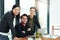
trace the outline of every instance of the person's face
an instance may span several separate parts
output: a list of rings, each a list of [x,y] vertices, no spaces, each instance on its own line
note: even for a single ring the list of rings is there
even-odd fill
[[[29,19],[25,16],[23,16],[21,20],[22,23],[26,24],[28,20]]]
[[[20,13],[20,9],[21,8],[17,7],[13,9],[13,12],[15,16],[19,14]]]
[[[35,13],[35,9],[30,9],[30,15],[34,15]]]

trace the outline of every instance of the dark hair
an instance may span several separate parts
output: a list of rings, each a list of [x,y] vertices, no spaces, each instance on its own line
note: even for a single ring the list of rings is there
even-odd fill
[[[16,4],[14,6],[13,4],[12,10],[17,7],[21,8],[20,7],[20,6]]]
[[[13,14],[13,9],[17,7],[21,8],[20,7],[20,6],[16,4],[14,6],[13,4],[12,11]],[[16,17],[17,21],[20,17],[20,12]]]
[[[34,7],[29,8],[31,9],[35,9],[36,12],[36,8]]]
[[[23,16],[26,16],[28,18],[27,14],[23,14],[21,17],[21,20]]]

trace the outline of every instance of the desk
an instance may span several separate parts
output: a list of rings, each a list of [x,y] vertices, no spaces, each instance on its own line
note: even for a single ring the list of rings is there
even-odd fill
[[[60,40],[60,38],[54,38],[56,39],[52,38],[47,38],[43,37],[45,38],[41,38],[38,40]],[[20,38],[17,40],[28,40],[28,38]],[[34,40],[32,37],[31,39]],[[36,40],[38,39],[34,39]],[[29,40],[30,40],[30,39],[29,39]]]
[[[55,40],[60,40],[60,38],[56,38]]]
[[[18,40],[28,40],[29,39],[30,40],[29,38],[31,38],[31,40],[34,40],[35,40],[35,35],[31,35],[23,38],[18,38]]]
[[[52,38],[43,38],[43,40],[55,40]]]
[[[19,38],[16,40],[28,40],[28,38]]]
[[[53,40],[55,39],[48,38],[45,38],[41,39],[35,39],[38,40]],[[20,38],[17,40],[28,40],[28,38]],[[57,38],[57,40],[58,40],[58,39]]]
[[[52,38],[43,38],[43,40],[60,40],[60,38],[54,38],[56,39]]]

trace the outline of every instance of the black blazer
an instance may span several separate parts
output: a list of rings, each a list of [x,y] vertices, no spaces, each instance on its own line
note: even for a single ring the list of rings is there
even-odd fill
[[[28,33],[27,29],[30,27],[26,24],[25,28],[21,23],[15,26],[17,27],[15,27],[16,33],[16,37],[24,37],[28,36],[27,31]],[[22,31],[25,31],[25,33],[22,33]]]
[[[3,16],[3,17],[0,23],[0,32],[7,33],[9,32],[9,29],[11,29],[12,35],[14,39],[15,33],[15,28],[13,26],[13,20],[14,16],[12,11],[8,12]],[[19,21],[19,19],[16,20]],[[19,22],[18,21],[18,23],[19,23]]]

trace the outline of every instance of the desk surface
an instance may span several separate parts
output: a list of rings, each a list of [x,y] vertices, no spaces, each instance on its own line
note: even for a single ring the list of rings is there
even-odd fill
[[[54,38],[56,39],[50,38],[43,38],[43,40],[60,40],[60,38]]]
[[[39,40],[60,40],[60,38],[54,38],[56,39],[50,38],[45,38],[45,37]],[[17,40],[28,40],[28,38],[20,38]],[[33,38],[31,39],[33,40]],[[35,40],[36,40],[36,39],[35,38]]]

